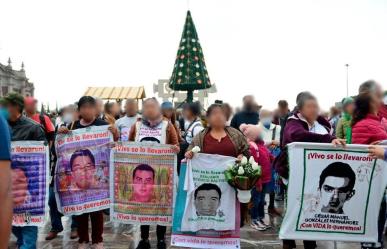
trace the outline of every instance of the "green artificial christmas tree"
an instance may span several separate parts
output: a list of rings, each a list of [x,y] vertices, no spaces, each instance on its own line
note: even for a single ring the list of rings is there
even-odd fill
[[[206,89],[211,87],[211,84],[206,67],[203,53],[196,30],[190,11],[188,11],[176,59],[172,75],[169,82],[169,87],[176,91],[187,91],[187,102],[193,102],[193,90],[199,90]]]

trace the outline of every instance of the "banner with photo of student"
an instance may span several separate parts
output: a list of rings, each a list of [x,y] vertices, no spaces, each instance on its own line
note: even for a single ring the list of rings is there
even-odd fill
[[[289,179],[286,215],[282,223],[279,235],[281,239],[324,240],[361,242],[376,242],[378,234],[377,223],[380,205],[387,183],[387,163],[381,160],[375,160],[368,156],[367,146],[361,145],[348,145],[344,148],[333,147],[329,144],[294,143],[288,145],[289,165],[290,175]]]
[[[225,179],[224,172],[228,166],[234,164],[235,158],[217,155],[201,154],[196,154],[193,159],[188,161],[188,166],[185,162],[181,166],[180,176],[174,213],[174,218],[172,232],[171,245],[179,247],[206,248],[227,248],[231,249],[240,248],[240,216],[239,203],[236,198],[235,189],[230,186]]]
[[[112,149],[111,154],[111,166],[110,179],[111,183],[110,188],[112,199],[112,203],[110,211],[111,220],[124,223],[147,225],[151,225],[155,224],[168,226],[172,225],[172,214],[174,199],[175,187],[174,180],[176,177],[176,154],[172,151],[171,146],[144,142],[140,143],[122,142]]]
[[[43,226],[45,222],[46,212],[48,209],[48,191],[49,169],[49,152],[48,148],[43,141],[15,141],[11,143],[11,171],[12,181],[13,207],[13,226]]]
[[[105,209],[109,208],[110,203],[109,188],[109,177],[110,149],[113,141],[113,137],[107,126],[95,126],[71,131],[67,134],[58,134],[55,142],[56,152],[58,158],[55,173],[55,189],[56,199],[59,211],[65,215],[76,215]]]

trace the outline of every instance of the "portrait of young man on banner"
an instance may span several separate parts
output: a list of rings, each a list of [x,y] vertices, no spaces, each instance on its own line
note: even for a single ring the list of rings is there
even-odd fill
[[[321,201],[321,212],[325,213],[340,214],[344,214],[343,208],[345,203],[346,203],[354,196],[356,192],[354,188],[356,180],[356,176],[355,173],[349,165],[345,163],[339,162],[335,162],[330,164],[324,169],[320,175],[319,186],[320,195]]]
[[[110,189],[113,197],[113,204],[111,208],[111,215],[113,220],[124,223],[153,224],[170,225],[172,221],[172,212],[174,191],[175,155],[168,146],[155,144],[137,143],[124,143],[112,150],[112,165],[111,178],[112,184]]]
[[[379,212],[379,208],[384,192],[386,169],[386,162],[370,157],[366,147],[358,145],[349,145],[345,148],[333,148],[329,145],[306,144],[298,143],[289,147],[289,161],[290,173],[288,189],[288,201],[286,213],[280,231],[280,238],[287,239],[320,240],[375,242],[377,238],[377,218],[374,214]]]

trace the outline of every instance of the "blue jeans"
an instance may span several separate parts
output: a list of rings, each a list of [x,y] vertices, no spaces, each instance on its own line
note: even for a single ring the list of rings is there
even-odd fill
[[[262,187],[262,191],[260,192],[257,191],[255,187],[251,190],[251,191],[253,206],[250,211],[251,213],[251,219],[254,221],[263,219],[265,216],[264,210],[265,202],[265,196],[267,192],[268,184],[263,184]]]
[[[12,226],[12,233],[16,236],[17,240],[17,245],[19,249],[36,249],[36,245],[38,234],[38,227],[34,226],[28,226],[20,227]]]
[[[54,188],[50,186],[49,191],[49,200],[48,204],[50,209],[49,211],[51,222],[51,231],[59,233],[59,232],[63,231],[63,227],[61,219],[62,215],[63,216],[58,210],[56,201],[55,196]],[[73,215],[72,218],[71,229],[73,230],[77,229],[78,225]]]

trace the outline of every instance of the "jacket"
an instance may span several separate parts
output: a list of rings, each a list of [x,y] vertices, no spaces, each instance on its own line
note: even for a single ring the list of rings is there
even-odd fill
[[[24,116],[21,116],[17,121],[13,122],[9,121],[9,125],[11,128],[11,140],[14,141],[46,141],[46,139],[44,131],[41,125],[31,119],[28,118]]]
[[[365,118],[357,122],[352,128],[352,143],[355,144],[371,144],[371,143],[387,139],[387,133],[382,123],[382,118],[378,116],[370,114],[368,114]]]
[[[259,141],[255,143],[253,142],[249,142],[250,149],[249,147],[250,154],[254,159],[261,167],[262,172],[261,177],[259,183],[264,184],[271,182],[272,176],[271,161],[272,163],[273,157],[265,146],[263,141]]]
[[[346,143],[349,144],[353,143],[352,142],[352,117],[348,114],[344,113],[343,117],[338,121],[336,128],[336,137],[342,139],[346,139]]]
[[[321,116],[317,117],[317,122],[322,125],[326,129],[328,133],[324,135],[319,134],[315,133],[309,131],[309,126],[307,122],[302,117],[299,112],[297,112],[290,117],[289,117],[284,130],[284,135],[282,143],[282,147],[285,148],[289,144],[293,142],[304,142],[325,143],[329,143],[336,138],[332,133],[333,131],[330,124],[326,119]],[[288,180],[289,167],[288,169],[287,150],[283,149],[280,155],[275,159],[274,166],[279,175]]]
[[[249,146],[243,134],[238,130],[234,128],[230,127],[225,127],[225,130],[234,145],[236,150],[238,154],[242,154],[247,157],[249,157],[250,156],[249,151]],[[203,147],[203,143],[205,135],[210,131],[210,128],[206,128],[196,135],[187,150],[188,151],[192,150],[195,146],[197,146],[202,149]]]
[[[231,121],[230,126],[234,128],[239,130],[240,125],[243,124],[250,124],[257,125],[259,122],[259,116],[258,112],[249,111],[243,110],[243,111],[236,113],[233,117]]]

